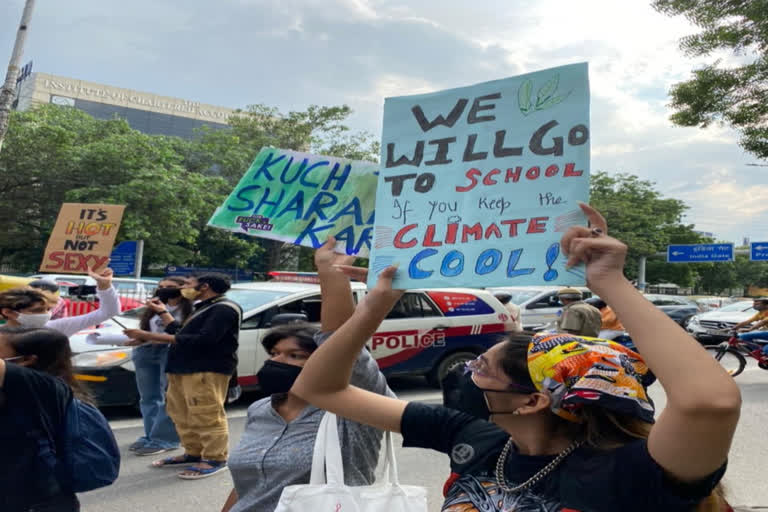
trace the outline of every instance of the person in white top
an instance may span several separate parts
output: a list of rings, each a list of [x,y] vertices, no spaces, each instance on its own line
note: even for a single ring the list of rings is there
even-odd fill
[[[46,328],[55,329],[68,337],[86,328],[99,324],[120,313],[121,307],[117,292],[112,286],[113,271],[107,268],[97,273],[89,268],[89,274],[97,283],[97,296],[99,300],[99,308],[87,314],[51,320],[50,303],[40,291],[32,288],[20,288],[0,292],[0,316],[6,321],[7,325],[15,327]]]
[[[166,343],[145,343],[133,348],[132,358],[135,368],[135,375],[140,398],[139,405],[144,425],[144,435],[130,445],[129,450],[140,456],[153,455],[179,448],[179,438],[173,422],[167,414],[165,396],[167,385],[166,366],[170,345]],[[139,329],[155,333],[164,333],[166,326],[174,321],[183,324],[194,308],[191,301],[182,297],[181,288],[187,281],[182,277],[167,277],[159,282],[153,298],[148,301],[140,319]]]

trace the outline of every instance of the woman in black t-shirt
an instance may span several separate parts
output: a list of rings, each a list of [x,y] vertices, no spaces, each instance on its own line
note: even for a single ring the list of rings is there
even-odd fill
[[[740,412],[740,392],[733,380],[697,342],[635,290],[622,274],[627,246],[608,236],[605,219],[588,205],[580,205],[592,227],[571,227],[560,242],[569,264],[586,263],[587,285],[610,305],[622,319],[642,356],[616,343],[561,334],[538,335],[525,340],[513,339],[498,344],[467,366],[470,379],[465,381],[461,399],[475,410],[474,415],[443,407],[411,403],[369,393],[347,384],[355,357],[403,292],[391,289],[396,267],[386,269],[350,319],[310,357],[291,391],[314,405],[352,420],[403,434],[405,446],[428,447],[450,455],[452,475],[445,489],[444,511],[563,511],[598,512],[726,510],[716,487],[722,476]],[[667,405],[654,424],[654,406],[644,391],[653,371],[667,393]],[[348,268],[347,272],[363,279],[365,270]]]
[[[37,436],[48,436],[55,439],[64,426],[66,410],[72,400],[73,392],[83,398],[81,390],[74,378],[71,362],[72,355],[67,336],[53,329],[16,328],[4,326],[0,328],[0,441],[3,452],[0,468],[0,509],[4,512],[77,512],[80,507],[74,492],[62,490],[52,474],[43,464],[38,455]]]

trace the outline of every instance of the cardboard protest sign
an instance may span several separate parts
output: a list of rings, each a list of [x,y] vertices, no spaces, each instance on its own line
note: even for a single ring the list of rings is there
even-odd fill
[[[233,232],[315,248],[321,246],[330,234],[337,238],[337,251],[367,257],[370,249],[373,229],[375,194],[379,164],[309,154],[272,148],[264,148],[221,207],[215,211],[207,225]]]
[[[78,274],[87,273],[89,267],[99,271],[107,266],[125,209],[125,205],[63,203],[46,248],[40,270],[49,273],[65,273]]]
[[[390,98],[385,101],[381,167],[377,191],[375,236],[370,265],[369,286],[374,284],[380,271],[392,264],[401,265],[394,283],[397,288],[463,286],[476,287],[537,284],[578,284],[584,282],[583,268],[567,269],[558,241],[569,226],[586,223],[577,201],[588,202],[590,153],[588,64],[582,63],[430,94]]]

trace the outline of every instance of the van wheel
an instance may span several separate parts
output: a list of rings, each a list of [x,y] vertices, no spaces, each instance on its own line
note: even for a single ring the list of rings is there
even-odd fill
[[[427,376],[428,383],[432,386],[437,388],[441,388],[441,383],[445,376],[457,367],[462,366],[467,362],[474,360],[477,356],[477,354],[470,352],[457,352],[448,355],[442,360],[436,366]]]

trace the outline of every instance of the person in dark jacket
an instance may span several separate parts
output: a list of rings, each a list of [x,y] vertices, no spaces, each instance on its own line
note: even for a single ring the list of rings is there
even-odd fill
[[[188,466],[178,477],[185,479],[205,478],[226,469],[229,442],[227,420],[224,406],[226,401],[229,381],[237,366],[238,335],[242,314],[238,305],[226,298],[225,293],[230,289],[230,281],[227,275],[208,273],[189,278],[181,291],[183,297],[197,301],[194,311],[182,325],[175,321],[167,325],[165,333],[153,333],[142,330],[128,329],[124,333],[138,342],[162,342],[171,344],[167,359],[168,386],[166,401],[167,412],[173,421],[185,451],[183,455],[156,461],[153,467],[176,466]]]

